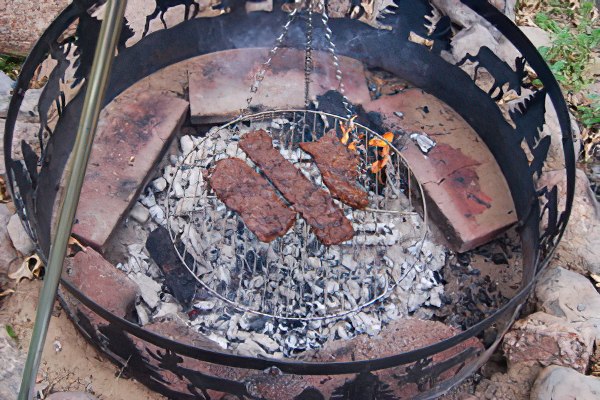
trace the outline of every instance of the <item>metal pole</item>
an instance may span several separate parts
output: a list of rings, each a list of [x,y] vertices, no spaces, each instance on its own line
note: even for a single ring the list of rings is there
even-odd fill
[[[49,259],[39,300],[35,322],[19,393],[18,400],[30,400],[34,395],[34,387],[49,323],[55,299],[70,235],[91,150],[100,111],[121,28],[127,0],[109,0],[107,6],[99,35],[92,67],[89,77],[80,121],[72,156],[65,173],[66,179],[66,190],[61,207],[54,241],[50,249]]]

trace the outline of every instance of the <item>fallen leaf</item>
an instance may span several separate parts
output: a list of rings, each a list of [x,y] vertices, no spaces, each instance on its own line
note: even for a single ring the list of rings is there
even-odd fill
[[[0,203],[6,203],[10,201],[10,199],[4,178],[0,175]]]
[[[0,293],[0,297],[4,297],[14,293],[16,292],[12,289],[7,289],[1,292]]]
[[[24,278],[31,280],[33,280],[34,276],[29,267],[29,265],[28,260],[25,260],[21,265],[19,269],[11,274],[7,274],[9,278],[17,281],[17,283],[21,281]]]
[[[68,241],[69,251],[70,249],[70,255],[71,255],[77,252],[77,248],[82,251],[86,253],[86,247],[82,244],[75,238],[71,236]],[[75,249],[71,249],[71,247],[75,247]]]
[[[33,261],[34,263],[32,268],[31,266],[31,271],[34,276],[39,279],[42,276],[44,264],[38,256],[34,254],[26,259],[26,262],[30,265]]]
[[[409,35],[409,36],[408,40],[415,43],[423,45],[429,48],[430,50],[433,46],[434,42],[433,40],[422,37],[415,33],[411,31]]]
[[[7,324],[5,327],[7,334],[13,339],[17,339],[18,336],[17,335],[12,326]]]

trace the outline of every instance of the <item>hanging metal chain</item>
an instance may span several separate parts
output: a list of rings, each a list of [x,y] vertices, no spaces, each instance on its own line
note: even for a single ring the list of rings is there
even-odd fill
[[[313,32],[313,14],[311,0],[307,0],[306,6],[308,11],[307,20],[306,40],[305,49],[305,61],[304,65],[305,83],[305,91],[304,96],[305,104],[305,108],[309,110],[310,104],[310,84],[311,78],[310,76],[313,70],[312,46]]]
[[[327,50],[330,54],[332,58],[332,62],[338,84],[337,90],[342,95],[342,102],[349,119],[353,114],[352,107],[350,102],[345,93],[345,87],[339,59],[336,52],[336,47],[332,39],[332,32],[329,26],[329,19],[324,0],[319,0],[317,11],[321,13],[321,18],[325,31],[325,36],[328,46]],[[246,114],[250,108],[254,95],[258,90],[273,60],[288,34],[290,26],[298,14],[300,7],[296,7],[290,13],[287,21],[273,48],[269,52],[269,56],[254,77],[254,81],[250,87],[250,94],[246,101],[246,108],[241,111],[242,116]],[[305,5],[307,12],[305,55],[304,71],[305,75],[305,85],[304,92],[305,108],[310,108],[310,89],[311,75],[314,69],[313,48],[313,7],[312,0],[307,0]]]
[[[342,96],[342,102],[347,112],[347,117],[350,118],[353,114],[351,104],[345,93],[345,87],[339,59],[336,53],[336,46],[332,39],[332,32],[329,26],[329,19],[326,8],[325,2],[324,0],[320,0],[319,7],[321,11],[322,22],[325,30],[325,34],[328,44],[328,51],[332,57],[332,61],[335,71],[335,75],[338,82],[338,91]]]
[[[289,31],[290,26],[295,19],[298,13],[298,8],[294,8],[289,15],[286,24],[283,26],[281,34],[277,37],[275,45],[269,52],[268,59],[264,62],[259,70],[254,77],[254,81],[250,87],[250,94],[246,101],[246,108],[241,113],[242,116],[247,113],[253,100],[254,95],[257,91],[262,81],[264,80],[266,72],[270,67],[273,59],[282,45]]]

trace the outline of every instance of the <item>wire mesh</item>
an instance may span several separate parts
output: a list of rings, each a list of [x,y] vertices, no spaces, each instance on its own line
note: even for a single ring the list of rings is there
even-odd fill
[[[183,156],[173,172],[166,201],[169,232],[180,259],[199,284],[211,294],[241,311],[277,318],[296,320],[310,320],[339,318],[357,312],[382,300],[411,273],[421,256],[421,249],[426,233],[426,223],[416,211],[426,212],[422,188],[416,181],[397,147],[402,138],[390,140],[361,125],[342,117],[317,111],[284,110],[265,112],[244,116],[220,127],[214,128],[204,137],[197,139],[194,148]],[[353,226],[355,233],[351,240],[338,245],[323,246],[301,217],[285,235],[269,243],[260,242],[235,212],[228,210],[211,189],[207,179],[214,164],[221,159],[235,157],[244,160],[252,167],[257,168],[238,146],[239,139],[248,132],[258,129],[266,129],[279,152],[316,185],[327,191],[317,167],[309,155],[300,150],[299,143],[317,140],[333,128],[338,132],[350,126],[349,139],[360,156],[358,182],[369,194],[369,206],[363,210],[356,210],[335,200]],[[372,165],[382,160],[382,141],[390,148],[384,168],[374,174]]]

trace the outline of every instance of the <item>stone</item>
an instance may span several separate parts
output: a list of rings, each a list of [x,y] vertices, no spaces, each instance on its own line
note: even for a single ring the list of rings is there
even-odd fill
[[[19,343],[8,335],[3,323],[0,327],[0,360],[2,360],[2,368],[0,368],[0,399],[7,400],[12,400],[17,399],[18,394],[25,362],[26,354],[19,349]]]
[[[419,89],[408,89],[399,94],[380,98],[364,105],[366,112],[377,113],[385,130],[424,133],[437,144],[425,155],[413,141],[402,139],[404,147],[401,151],[416,178],[422,185],[430,207],[432,220],[440,228],[453,250],[461,252],[472,249],[489,241],[504,231],[517,221],[512,200],[508,186],[492,154],[468,123],[449,107],[434,97]]]
[[[251,95],[250,88],[263,63],[268,57],[268,49],[238,49],[213,53],[191,59],[189,83],[189,92],[192,123],[221,123],[239,116],[241,110],[247,107],[246,99]],[[274,58],[271,66],[257,92],[253,95],[252,110],[289,109],[304,109],[304,77],[303,62],[304,52],[294,49],[282,48]],[[348,57],[340,57],[341,70],[344,71],[343,79],[347,96],[352,103],[361,104],[370,100],[363,64]],[[335,71],[331,65],[331,56],[327,53],[313,52],[315,67],[312,76],[310,91],[312,98],[338,87],[335,75]]]
[[[503,339],[503,349],[509,363],[513,364],[534,361],[539,363],[543,366],[560,365],[570,367],[580,372],[584,372],[587,368],[594,346],[594,336],[590,329],[585,327],[578,329],[564,319],[541,312],[537,312],[524,319],[517,321]]]
[[[558,366],[551,366],[541,371],[532,389],[530,399],[535,400],[597,400],[600,396],[600,379],[592,376],[587,376],[572,369]]]
[[[11,216],[9,221],[7,225],[7,230],[13,245],[15,249],[23,255],[30,255],[34,251],[35,247],[33,242],[25,230],[21,221],[18,215],[16,214]]]
[[[570,216],[565,233],[558,247],[552,264],[566,267],[582,274],[590,273],[595,274],[600,274],[600,207],[590,187],[589,181],[584,171],[576,169],[575,194]],[[566,197],[566,177],[564,169],[560,170],[544,172],[538,183],[538,188],[557,186],[559,205],[560,210],[564,209],[564,204]]]
[[[600,340],[600,294],[589,280],[583,276],[561,267],[548,267],[540,276],[535,291],[537,299],[537,308],[546,313],[565,319],[578,329],[590,328],[596,340]]]
[[[46,397],[47,400],[97,400],[97,397],[85,392],[56,392],[51,394]]]
[[[39,123],[39,119],[38,106],[39,98],[43,89],[28,89],[26,92],[18,112],[18,120],[26,122]],[[0,93],[0,118],[6,118],[8,111],[11,96],[9,95]]]
[[[9,95],[13,88],[13,86],[15,82],[7,75],[2,71],[0,71],[0,97]]]
[[[14,0],[16,1],[3,2],[0,14],[0,53],[17,54],[24,56],[28,54],[39,37],[42,33],[54,19],[70,2],[69,0],[49,0],[33,2],[22,0]]]
[[[68,257],[65,262],[65,267],[63,271],[63,278],[70,282],[86,296],[104,308],[122,318],[129,315],[134,310],[137,293],[137,286],[129,280],[125,274],[117,269],[94,250],[88,247],[83,251],[78,252],[74,257]],[[88,313],[96,318],[94,314]]]
[[[7,227],[13,213],[6,204],[0,204],[0,274],[8,273],[11,264],[18,256],[16,251],[11,242]]]
[[[155,92],[145,92],[134,86],[108,105],[102,112],[83,187],[73,230],[75,234],[87,243],[98,249],[103,248],[116,227],[137,199],[141,190],[151,177],[149,173],[161,158],[187,113],[188,105],[186,101]]]
[[[522,26],[519,27],[536,48],[547,47],[551,46],[552,42],[549,32],[535,26]]]

